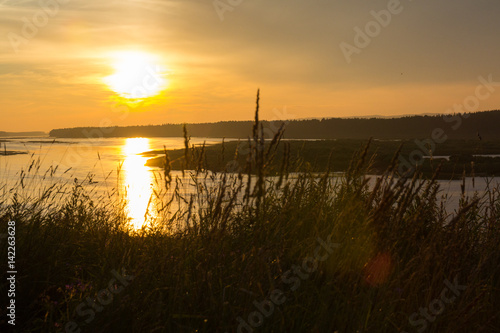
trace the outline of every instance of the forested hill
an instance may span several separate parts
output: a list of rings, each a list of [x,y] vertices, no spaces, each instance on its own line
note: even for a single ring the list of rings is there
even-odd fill
[[[285,138],[290,139],[366,139],[372,137],[376,139],[402,139],[425,138],[431,137],[434,130],[441,129],[449,139],[476,139],[491,140],[500,139],[500,110],[464,114],[425,116],[408,116],[400,118],[356,118],[352,119],[336,118],[306,120],[262,121],[264,132],[268,137],[272,136],[283,122],[286,124]],[[62,138],[109,137],[179,137],[183,135],[183,124],[165,124],[159,125],[116,127],[101,128],[97,127],[85,127],[52,130],[49,136]],[[213,123],[187,124],[188,134],[193,137],[246,138],[250,135],[253,121],[224,121]]]

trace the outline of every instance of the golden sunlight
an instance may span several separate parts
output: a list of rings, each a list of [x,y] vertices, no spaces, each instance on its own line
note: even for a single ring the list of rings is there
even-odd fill
[[[153,176],[148,167],[145,166],[147,158],[138,154],[150,150],[150,146],[149,139],[145,138],[127,138],[122,148],[122,152],[125,157],[122,168],[124,175],[122,179],[122,185],[125,189],[126,203],[126,209],[129,217],[134,228],[138,229],[142,227],[148,215],[154,211],[154,204],[149,200],[153,194],[152,188]]]
[[[113,75],[104,78],[103,80],[109,87],[113,91],[121,97],[134,100],[140,100],[155,96],[167,88],[168,83],[166,79],[166,70],[162,68],[158,59],[151,54],[137,51],[129,51],[125,52],[120,52],[112,54],[112,65],[115,71]]]

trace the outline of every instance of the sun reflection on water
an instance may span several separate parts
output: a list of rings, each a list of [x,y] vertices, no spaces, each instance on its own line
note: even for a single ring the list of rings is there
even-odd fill
[[[121,186],[124,190],[124,195],[126,202],[126,210],[129,217],[134,228],[139,229],[143,226],[147,216],[151,217],[153,213],[154,200],[150,200],[153,194],[153,175],[149,168],[145,166],[147,158],[138,154],[150,150],[150,143],[148,138],[127,138],[122,148],[122,153],[125,158],[122,167],[123,176],[121,178]]]

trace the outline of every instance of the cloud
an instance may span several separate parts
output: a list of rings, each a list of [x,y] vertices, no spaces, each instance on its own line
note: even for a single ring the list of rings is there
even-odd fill
[[[24,18],[29,21],[47,5],[57,0],[27,1],[0,1],[0,98],[12,108],[23,99],[52,105],[55,113],[66,108],[68,102],[81,102],[80,95],[89,94],[79,115],[91,124],[90,109],[103,107],[99,101],[108,94],[99,79],[110,74],[109,52],[121,50],[141,50],[159,55],[170,70],[169,105],[161,104],[155,111],[167,115],[175,108],[177,121],[194,121],[202,113],[207,119],[250,118],[241,114],[258,86],[268,93],[269,108],[279,105],[305,105],[302,117],[320,116],[362,112],[366,114],[413,113],[419,108],[424,112],[436,112],[449,101],[433,95],[432,102],[415,100],[412,96],[416,87],[428,93],[438,86],[437,91],[449,92],[454,87],[474,86],[477,76],[491,74],[500,78],[496,57],[500,47],[495,42],[500,23],[495,16],[500,8],[500,3],[491,0],[459,1],[445,0],[434,2],[400,0],[404,10],[385,27],[360,54],[353,55],[353,63],[347,64],[339,46],[342,41],[352,43],[355,36],[354,27],[363,28],[373,17],[370,12],[386,9],[388,1],[316,0],[244,0],[231,11],[226,11],[222,22],[211,0],[71,0],[66,3],[60,3],[57,10],[27,43],[20,44],[16,53],[7,37],[10,32],[23,37]],[[400,94],[381,109],[373,90],[390,97],[392,90]],[[415,102],[411,112],[404,109],[404,99]],[[359,100],[364,94],[374,105],[362,105]]]

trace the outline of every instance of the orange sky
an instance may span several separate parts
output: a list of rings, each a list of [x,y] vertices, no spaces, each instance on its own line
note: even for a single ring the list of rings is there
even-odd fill
[[[500,82],[497,35],[500,25],[497,19],[500,3],[493,1],[396,1],[241,0],[191,0],[46,0],[38,1],[0,0],[0,131],[50,130],[54,128],[84,126],[99,126],[104,120],[113,125],[158,124],[170,122],[202,122],[252,119],[256,89],[261,88],[261,115],[264,119],[443,113],[475,92],[480,75]],[[117,55],[133,52],[151,56],[150,67],[169,84],[160,94],[146,98],[125,116],[114,107],[118,92],[105,83],[105,78],[117,73]],[[494,91],[489,98],[482,100],[477,111],[500,108],[500,93]],[[130,73],[122,69],[121,81],[127,81]]]

